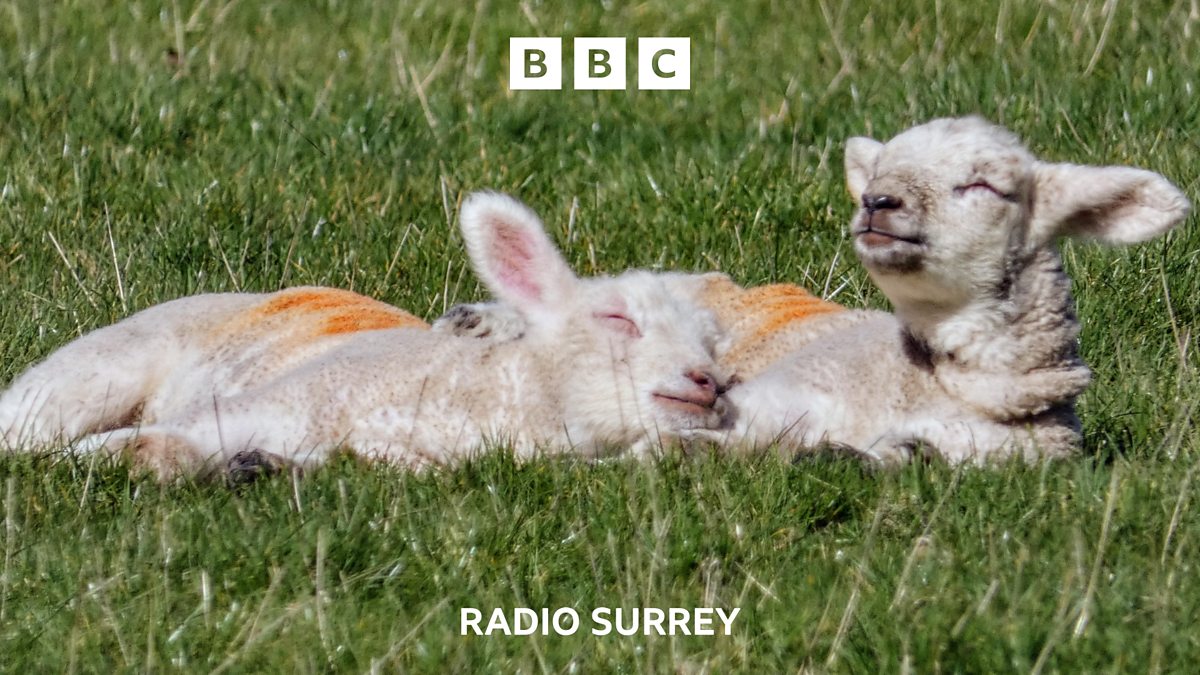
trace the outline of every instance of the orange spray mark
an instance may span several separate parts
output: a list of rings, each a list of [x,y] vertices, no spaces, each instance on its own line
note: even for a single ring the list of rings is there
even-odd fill
[[[281,321],[291,325],[303,325],[309,327],[309,333],[314,336],[332,335],[356,332],[397,328],[428,328],[427,324],[416,316],[385,303],[346,290],[321,288],[297,288],[277,292],[266,303],[252,311],[259,319]]]
[[[313,318],[317,334],[323,335],[406,327],[426,327],[425,322],[407,312],[387,304],[352,292],[339,289],[313,289],[301,288],[282,291],[259,310],[265,316],[296,312]]]
[[[806,332],[805,323],[846,310],[842,306],[821,299],[801,287],[790,284],[775,284],[744,289],[724,275],[710,277],[701,293],[701,301],[713,311],[722,327],[730,337],[731,343],[721,361],[735,371],[746,369],[753,373],[765,363],[780,357],[788,350],[794,347],[794,340]]]
[[[759,339],[764,338],[785,328],[794,322],[807,320],[822,315],[846,310],[840,305],[829,302],[813,295],[801,287],[789,284],[775,284],[748,289],[735,301],[738,306],[737,312],[743,319],[757,319],[757,325],[749,339]]]

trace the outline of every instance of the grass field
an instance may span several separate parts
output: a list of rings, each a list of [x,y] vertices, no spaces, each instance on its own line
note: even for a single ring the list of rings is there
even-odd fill
[[[853,207],[842,186],[841,141],[854,134],[886,137],[934,116],[977,112],[1012,128],[1048,160],[1141,165],[1166,174],[1195,199],[1200,190],[1200,7],[1191,2],[895,2],[679,2],[520,3],[431,1],[86,3],[3,0],[0,16],[0,382],[71,339],[146,306],[189,293],[319,284],[351,288],[434,318],[452,303],[481,297],[455,230],[454,211],[463,192],[488,186],[517,194],[541,212],[572,264],[589,275],[628,267],[724,271],[744,284],[794,280],[850,306],[885,306],[854,261],[843,229]],[[957,470],[935,465],[870,475],[849,462],[667,457],[651,464],[514,463],[500,452],[451,471],[415,475],[343,462],[295,479],[282,476],[234,491],[218,486],[161,487],[118,468],[23,456],[0,457],[0,671],[270,671],[777,672],[1188,672],[1200,655],[1197,504],[1200,286],[1200,233],[1193,218],[1178,233],[1135,249],[1065,248],[1083,324],[1082,350],[1097,376],[1080,405],[1086,436],[1084,457],[1048,465]],[[629,36],[672,36],[691,37],[692,90],[685,92],[636,91],[600,92],[555,92],[507,92],[507,38],[562,35],[568,63],[572,36]],[[536,607],[741,607],[729,637],[459,637],[459,607]]]

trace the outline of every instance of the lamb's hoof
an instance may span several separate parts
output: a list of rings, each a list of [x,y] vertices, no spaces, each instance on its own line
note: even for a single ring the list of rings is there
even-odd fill
[[[459,304],[452,307],[441,317],[434,322],[432,327],[434,331],[447,332],[458,337],[489,338],[494,341],[508,341],[523,337],[525,325],[524,320],[512,310],[497,303],[475,303],[473,304]]]
[[[240,451],[228,460],[226,468],[226,479],[229,484],[235,486],[248,484],[257,481],[258,479],[279,474],[287,464],[285,460],[275,455],[255,449]]]
[[[484,314],[480,312],[478,305],[464,304],[459,304],[452,307],[441,317],[435,321],[434,328],[440,330],[448,330],[452,335],[468,337],[486,337],[490,335],[491,329],[483,320]]]
[[[815,447],[796,454],[791,461],[795,465],[799,465],[831,461],[851,460],[868,470],[874,470],[880,466],[878,459],[848,444],[827,442]]]
[[[887,470],[900,468],[910,464],[925,466],[932,464],[942,459],[936,447],[921,438],[911,437],[882,442],[863,453],[875,468]]]

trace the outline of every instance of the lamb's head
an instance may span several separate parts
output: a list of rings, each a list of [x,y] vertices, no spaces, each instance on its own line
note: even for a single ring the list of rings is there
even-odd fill
[[[903,132],[885,144],[866,138],[850,138],[846,148],[847,186],[861,206],[851,225],[855,251],[873,278],[902,315],[917,312],[953,312],[978,301],[992,299],[1007,292],[1015,269],[1062,236],[1079,236],[1118,245],[1143,241],[1164,233],[1183,220],[1190,208],[1186,197],[1166,179],[1153,172],[1127,167],[1093,167],[1041,162],[1026,150],[1015,135],[978,117],[935,120]]]
[[[535,213],[519,201],[505,195],[484,192],[470,195],[463,203],[460,220],[468,251],[478,276],[499,300],[522,317],[525,327],[520,348],[537,352],[539,367],[552,368],[554,378],[562,378],[561,394],[566,428],[574,442],[625,444],[672,434],[682,429],[715,428],[721,423],[725,379],[713,357],[720,334],[712,316],[662,275],[633,270],[616,277],[578,278],[563,260]]]

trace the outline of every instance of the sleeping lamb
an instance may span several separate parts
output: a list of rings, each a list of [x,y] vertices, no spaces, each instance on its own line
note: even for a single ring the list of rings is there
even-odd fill
[[[728,390],[729,413],[722,431],[697,430],[686,435],[741,448],[776,445],[787,452],[825,445],[849,449],[881,463],[905,462],[919,452],[955,462],[1065,455],[1078,449],[1080,427],[1073,404],[1091,378],[1077,351],[1078,322],[1055,241],[1064,235],[1122,245],[1144,241],[1167,232],[1186,217],[1190,204],[1178,189],[1157,173],[1126,167],[1093,167],[1038,162],[1013,134],[980,118],[938,119],[911,129],[884,144],[865,138],[851,138],[846,147],[847,184],[861,208],[851,223],[855,252],[896,312],[843,309],[789,285],[742,289],[720,273],[673,280],[714,312],[731,348],[719,355],[719,363],[741,382]],[[509,310],[473,304],[435,323],[435,329],[475,335],[489,330],[510,336],[520,333]]]
[[[722,418],[722,378],[713,357],[718,332],[710,314],[675,293],[658,275],[634,270],[614,278],[577,279],[549,239],[535,213],[504,194],[477,193],[463,203],[460,220],[469,255],[484,284],[519,313],[528,329],[524,340],[493,344],[429,331],[423,325],[344,332],[335,342],[309,340],[314,331],[293,329],[302,320],[282,321],[277,332],[263,320],[297,291],[265,295],[238,294],[199,296],[152,307],[122,322],[78,339],[17,380],[0,401],[6,439],[46,441],[52,428],[68,438],[80,431],[98,432],[78,442],[77,450],[121,453],[162,479],[219,471],[243,461],[309,465],[323,462],[335,449],[415,467],[449,462],[471,453],[490,440],[508,443],[517,455],[572,450],[589,455],[651,444],[686,429],[716,427]],[[114,410],[101,416],[84,404],[62,405],[81,378],[92,390],[91,407]],[[185,366],[159,372],[153,364],[183,354]],[[234,381],[229,374],[248,364],[265,373]],[[128,427],[103,430],[128,417]],[[28,401],[55,402],[33,408]]]

